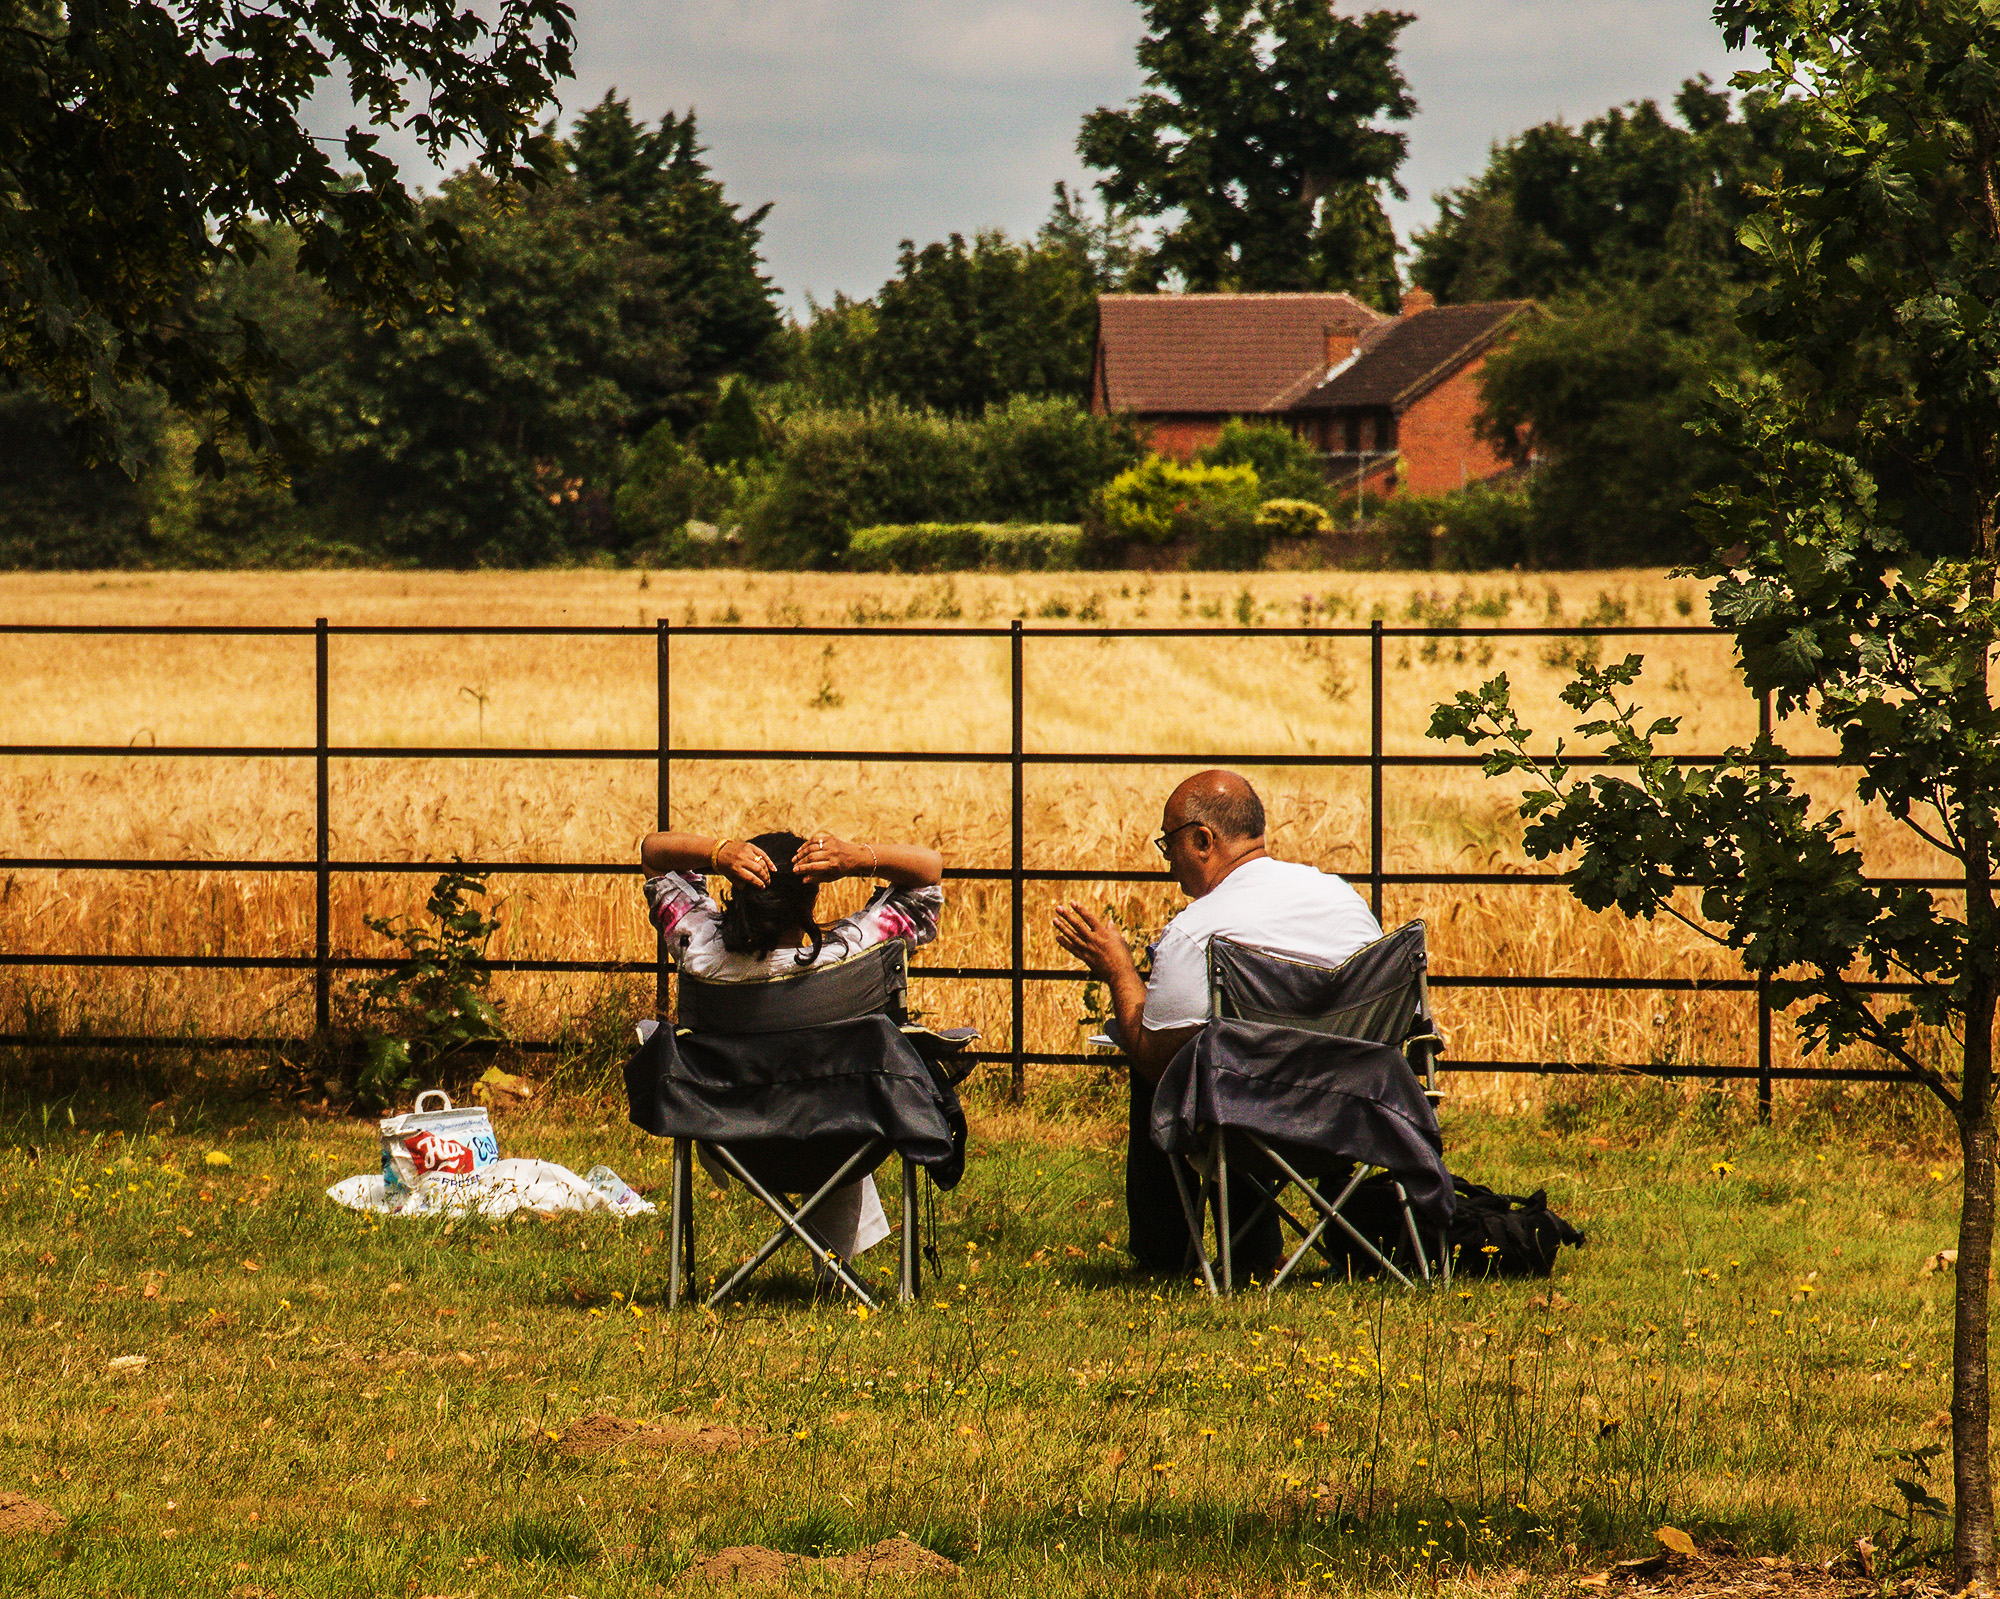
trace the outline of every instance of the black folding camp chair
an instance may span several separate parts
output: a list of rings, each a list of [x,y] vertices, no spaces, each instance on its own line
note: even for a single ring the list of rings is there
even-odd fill
[[[921,1167],[939,1188],[954,1187],[963,1166],[964,1121],[954,1090],[970,1066],[955,1059],[978,1034],[971,1028],[933,1030],[909,1024],[905,1004],[907,946],[895,940],[834,964],[764,981],[715,983],[680,973],[677,1026],[659,1028],[625,1068],[634,1124],[675,1141],[669,1213],[668,1306],[677,1309],[693,1275],[694,1236],[692,1163],[696,1146],[778,1217],[779,1227],[707,1299],[711,1307],[729,1298],[789,1241],[800,1241],[835,1281],[870,1308],[876,1301],[815,1227],[812,1219],[832,1193],[871,1174],[893,1151],[902,1157],[902,1208],[899,1298],[908,1303],[922,1293],[917,1207]]]
[[[1266,1285],[1272,1291],[1315,1249],[1333,1263],[1328,1229],[1344,1234],[1348,1248],[1407,1286],[1412,1279],[1380,1245],[1347,1214],[1359,1199],[1391,1197],[1409,1247],[1408,1263],[1423,1281],[1432,1276],[1420,1219],[1440,1241],[1453,1203],[1435,1112],[1440,1041],[1428,1009],[1424,925],[1413,921],[1332,967],[1218,938],[1209,944],[1210,1021],[1172,1063],[1155,1093],[1152,1137],[1170,1155],[1195,1261],[1211,1293],[1230,1293],[1236,1286],[1234,1251],[1269,1207],[1300,1239]],[[1261,1197],[1247,1218],[1231,1217],[1231,1165]],[[1305,1201],[1310,1226],[1282,1203],[1288,1189]],[[1206,1248],[1206,1218],[1215,1215],[1215,1250]]]

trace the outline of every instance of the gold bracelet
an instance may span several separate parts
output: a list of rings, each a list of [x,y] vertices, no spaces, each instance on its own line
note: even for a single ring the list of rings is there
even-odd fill
[[[870,849],[871,859],[871,876],[879,876],[879,857],[873,845],[866,845]]]
[[[721,848],[731,841],[728,837],[717,841],[711,852],[709,863],[711,873],[719,871],[719,855]]]

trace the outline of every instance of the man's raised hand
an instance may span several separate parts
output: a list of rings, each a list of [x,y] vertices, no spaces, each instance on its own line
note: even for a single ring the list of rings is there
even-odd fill
[[[1121,972],[1135,969],[1132,954],[1122,934],[1112,925],[1080,903],[1074,901],[1055,907],[1053,925],[1058,943],[1087,966],[1094,975],[1108,980]]]

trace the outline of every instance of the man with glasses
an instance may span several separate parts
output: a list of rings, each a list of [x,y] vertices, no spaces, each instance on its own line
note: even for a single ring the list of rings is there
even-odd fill
[[[1149,1130],[1153,1088],[1177,1053],[1193,1039],[1208,1019],[1207,945],[1217,935],[1249,945],[1332,964],[1382,935],[1364,900],[1343,879],[1310,866],[1273,859],[1266,851],[1264,806],[1247,781],[1233,772],[1211,769],[1184,780],[1167,799],[1157,846],[1189,903],[1153,945],[1150,979],[1140,978],[1131,950],[1118,930],[1079,902],[1057,907],[1053,920],[1057,941],[1109,987],[1118,1041],[1131,1066],[1131,1103],[1126,1184],[1131,1254],[1148,1270],[1179,1271],[1189,1243],[1169,1160],[1152,1142]],[[1267,1216],[1235,1251],[1254,1277],[1275,1263],[1281,1245],[1275,1215]],[[1231,1210],[1251,1198],[1232,1189]]]

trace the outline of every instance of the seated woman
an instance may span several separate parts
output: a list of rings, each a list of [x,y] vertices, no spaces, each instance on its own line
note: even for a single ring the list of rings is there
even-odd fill
[[[650,918],[663,937],[676,947],[680,970],[710,981],[757,981],[831,964],[898,937],[916,949],[935,940],[943,903],[941,854],[918,845],[853,843],[822,831],[808,837],[774,831],[743,839],[660,831],[645,838],[640,849]],[[829,1246],[848,1261],[889,1235],[890,1230],[871,1175],[828,1196],[814,1217]],[[862,875],[884,881],[860,911],[821,927],[815,913],[820,884]],[[731,884],[727,900],[719,906],[706,890],[702,873],[715,872]],[[722,1172],[703,1159],[712,1176],[723,1182]]]
[[[745,981],[774,977],[842,959],[899,937],[915,949],[934,940],[943,904],[941,854],[917,845],[852,843],[821,831],[808,838],[777,831],[742,840],[664,831],[642,841],[641,856],[651,920],[666,940],[677,945],[681,969],[708,980]],[[822,928],[814,915],[821,883],[862,875],[885,882],[862,910]],[[721,874],[733,885],[727,902],[719,907],[706,891],[701,873]]]

